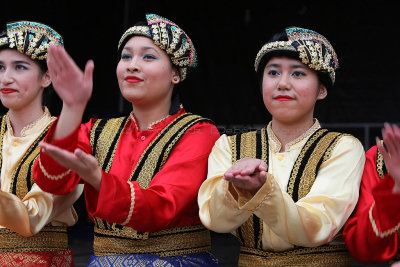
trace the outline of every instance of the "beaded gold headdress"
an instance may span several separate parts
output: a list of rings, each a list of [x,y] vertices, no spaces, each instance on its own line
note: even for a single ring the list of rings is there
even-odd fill
[[[25,21],[16,21],[18,22],[7,23],[7,31],[2,34],[0,38],[0,48],[3,48],[5,46],[8,48],[17,49],[21,53],[25,54],[31,58],[35,60],[45,60],[47,57],[47,49],[51,43],[63,45],[63,40],[61,36],[54,30],[48,26],[37,22]]]
[[[146,36],[152,39],[154,43],[168,54],[173,64],[179,69],[181,80],[186,78],[189,66],[192,68],[197,66],[197,54],[192,41],[186,33],[177,25],[173,22],[165,18],[155,14],[146,14],[146,18],[148,26],[134,26],[125,31],[119,42],[118,49],[120,51],[131,36],[136,35]]]
[[[257,54],[254,67],[257,72],[261,61],[264,56],[273,51],[288,51],[297,52],[298,56],[302,63],[306,65],[310,68],[320,72],[327,72],[331,80],[332,84],[335,82],[335,71],[339,66],[337,55],[332,46],[326,38],[320,34],[314,31],[297,27],[289,27],[285,29],[288,41],[278,41],[266,43]]]

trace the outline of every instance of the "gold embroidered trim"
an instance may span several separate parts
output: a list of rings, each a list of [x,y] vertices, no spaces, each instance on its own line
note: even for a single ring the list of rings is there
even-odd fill
[[[383,178],[385,175],[385,170],[384,172],[385,168],[386,170],[384,160],[382,155],[379,150],[378,148],[377,151],[377,155],[376,164],[376,168],[379,178]],[[383,146],[383,141],[381,141],[381,142]]]
[[[9,252],[42,252],[46,251],[48,252],[53,251],[64,250],[68,249],[68,243],[67,228],[65,227],[45,226],[40,232],[33,236],[29,237],[24,237],[5,228],[0,228],[0,253]]]
[[[59,180],[66,176],[67,175],[71,172],[71,169],[66,169],[68,170],[62,173],[57,175],[53,175],[49,174],[42,164],[40,156],[39,157],[38,161],[39,165],[39,166],[42,172],[48,179],[55,180]]]
[[[338,267],[347,266],[351,266],[352,262],[352,257],[348,252],[345,245],[329,245],[307,248],[299,248],[297,249],[279,252],[269,252],[257,249],[245,247],[241,247],[238,266],[292,266],[313,266],[317,267],[322,266]]]
[[[316,131],[321,128],[319,121],[316,119],[314,119],[314,123],[308,130],[298,137],[285,145],[285,151],[286,151],[292,146],[302,141],[310,136]],[[272,121],[268,124],[267,129],[268,137],[277,145],[272,148],[274,152],[274,153],[278,153],[281,149],[281,144],[279,140],[274,133],[272,129]]]
[[[196,123],[200,121],[205,120],[202,117],[188,113],[186,113],[179,116],[175,119],[159,133],[159,135],[150,143],[142,154],[137,163],[134,170],[131,175],[130,180],[132,180],[133,176],[137,171],[137,169],[141,164],[143,165],[139,172],[136,180],[140,187],[144,189],[148,187],[153,177],[154,171],[156,170],[159,158],[162,154],[163,157],[159,168],[163,167],[173,147],[186,131],[188,129]],[[174,125],[173,127],[169,127],[169,125]],[[148,150],[152,147],[151,151]],[[145,157],[148,153],[148,155],[145,159]],[[142,163],[144,159],[146,161]],[[167,143],[169,145],[166,147]]]
[[[158,232],[149,234],[148,239],[140,240],[129,237],[122,238],[120,237],[116,237],[113,231],[102,230],[95,227],[94,248],[94,254],[98,256],[124,254],[129,254],[146,253],[155,254],[164,257],[181,255],[183,254],[196,253],[208,251],[211,249],[211,240],[209,231],[201,225],[194,226],[190,226],[168,229]]]
[[[131,204],[128,215],[126,219],[121,225],[123,225],[123,226],[127,224],[131,219],[134,207],[135,201],[135,193],[133,185],[130,181],[127,181],[128,185],[129,184],[131,191]]]
[[[386,230],[382,232],[379,231],[375,221],[372,214],[372,211],[375,205],[375,202],[374,202],[369,210],[369,219],[373,230],[376,236],[382,238],[382,239],[388,236],[392,235],[400,229],[400,222],[394,227],[390,229]]]
[[[324,161],[330,158],[333,149],[338,142],[339,138],[335,139],[340,134],[335,132],[329,132],[318,142],[315,148],[309,158],[304,169],[300,180],[298,192],[298,199],[300,199],[307,195],[311,188],[316,178],[318,170],[317,167],[318,163],[323,156],[323,161]],[[332,144],[333,139],[334,143]]]
[[[125,129],[126,124],[128,121],[125,116],[119,118],[109,119],[101,130],[100,134],[97,141],[98,142],[96,147],[93,147],[94,143],[95,134],[101,121],[99,118],[96,122],[92,128],[90,136],[90,140],[91,146],[95,156],[98,160],[99,164],[105,172],[109,172],[113,161],[117,145],[111,147],[114,142],[116,137],[117,139],[115,144],[118,144],[120,138]],[[112,151],[111,158],[108,162],[107,166],[103,166],[106,158],[110,149],[114,149]],[[120,129],[124,120],[126,120],[125,124],[122,130],[118,132]]]
[[[293,196],[294,184],[298,175],[299,169],[306,152],[310,147],[321,135],[327,131],[326,129],[323,129],[311,137],[310,138],[305,145],[297,158],[292,170],[291,176],[289,177],[289,181],[287,191],[290,196]]]

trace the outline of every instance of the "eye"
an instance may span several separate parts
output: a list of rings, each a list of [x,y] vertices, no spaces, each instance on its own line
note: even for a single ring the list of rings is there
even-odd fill
[[[0,70],[3,71],[6,69],[4,65],[0,65]]]
[[[131,55],[127,53],[123,53],[121,56],[121,59],[130,59],[133,57]]]
[[[275,70],[276,69],[272,69],[268,71],[268,75],[272,76],[276,76],[280,75],[279,71]]]
[[[146,60],[153,60],[158,58],[152,54],[145,54],[144,56],[143,54],[143,59]]]
[[[18,70],[27,70],[28,69],[25,65],[17,64],[16,66],[15,64],[15,69]]]
[[[306,76],[305,72],[297,70],[295,71],[291,74],[292,76],[297,77]]]

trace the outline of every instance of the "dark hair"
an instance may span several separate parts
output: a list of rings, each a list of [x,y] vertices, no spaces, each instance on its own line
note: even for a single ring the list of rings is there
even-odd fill
[[[287,50],[275,50],[277,51],[272,51],[262,57],[259,64],[256,72],[260,87],[262,93],[262,85],[263,79],[264,69],[269,60],[273,57],[287,57],[293,59],[300,60],[298,52]],[[333,86],[331,79],[328,72],[316,71],[318,77],[320,81],[329,91]],[[286,31],[275,33],[272,37],[267,43],[279,41],[289,41],[287,36]]]

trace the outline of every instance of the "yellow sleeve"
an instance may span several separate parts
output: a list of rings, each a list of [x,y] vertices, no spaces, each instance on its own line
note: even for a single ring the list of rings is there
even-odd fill
[[[251,212],[243,209],[239,209],[236,199],[228,189],[229,183],[225,180],[223,178],[224,173],[232,166],[232,159],[229,139],[226,135],[222,135],[216,142],[210,154],[208,161],[208,173],[207,178],[200,188],[198,196],[199,212],[200,218],[205,227],[216,232],[231,232],[237,228],[251,216]]]
[[[37,233],[47,224],[51,222],[54,225],[64,225],[71,226],[77,222],[77,215],[72,205],[79,197],[83,190],[83,185],[79,185],[74,191],[66,195],[55,195],[42,191],[35,183],[22,201],[17,197],[10,193],[2,191],[0,195],[0,225],[18,233],[24,236],[30,236]]]

